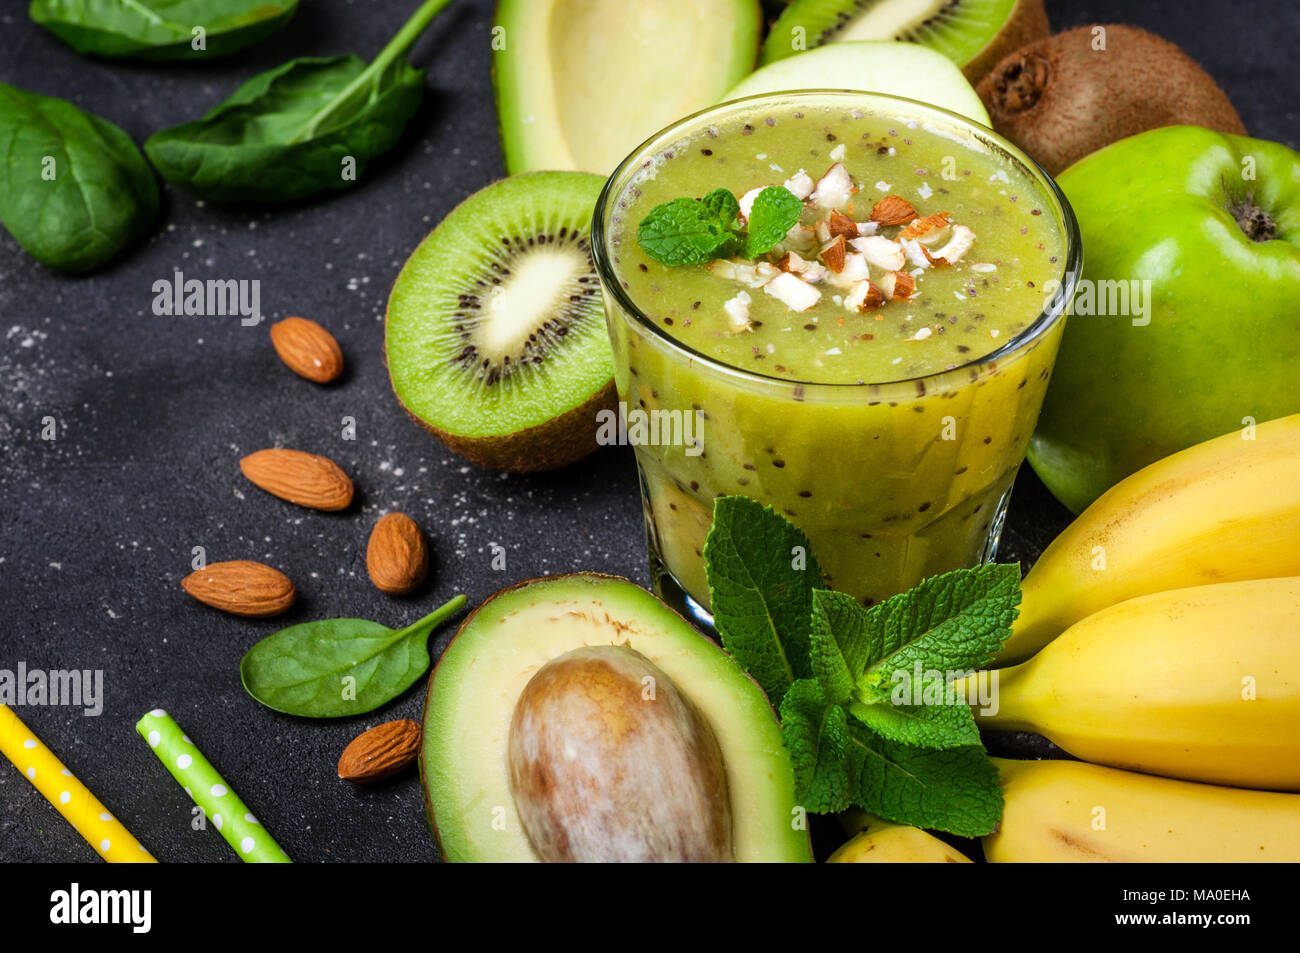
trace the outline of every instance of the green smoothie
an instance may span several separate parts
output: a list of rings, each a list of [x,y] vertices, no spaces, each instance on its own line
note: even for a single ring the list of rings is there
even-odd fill
[[[701,552],[716,496],[740,493],[769,504],[807,532],[830,584],[869,603],[906,589],[927,576],[991,557],[1008,494],[1037,416],[1062,330],[1059,309],[1044,315],[1050,290],[1073,279],[1078,250],[1066,247],[1073,219],[1047,178],[986,130],[925,106],[863,93],[810,93],[769,96],[721,107],[661,134],[615,173],[598,214],[601,265],[620,396],[630,411],[699,411],[699,445],[660,443],[636,447],[653,562],[701,606],[708,607]],[[740,226],[758,228],[763,189],[784,188],[797,220],[774,247],[751,257],[738,245],[705,262],[668,265],[649,252],[641,226],[655,209],[678,198],[700,199],[721,188],[735,195]]]

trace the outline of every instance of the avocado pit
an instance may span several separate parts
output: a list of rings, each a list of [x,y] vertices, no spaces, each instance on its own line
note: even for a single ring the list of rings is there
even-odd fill
[[[627,645],[579,647],[548,662],[531,678],[517,700],[509,730],[507,758],[510,791],[522,825],[535,854],[544,862],[727,862],[733,859],[731,810],[722,753],[711,727],[664,671]]]

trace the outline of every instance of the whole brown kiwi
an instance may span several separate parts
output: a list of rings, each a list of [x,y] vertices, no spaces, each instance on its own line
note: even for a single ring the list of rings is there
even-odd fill
[[[1177,46],[1140,28],[1122,25],[1086,25],[1031,43],[1003,58],[979,83],[976,90],[989,112],[994,129],[1020,146],[1049,173],[1055,175],[1079,159],[1115,141],[1154,128],[1188,123],[1227,133],[1247,133],[1232,103],[1209,75]]]

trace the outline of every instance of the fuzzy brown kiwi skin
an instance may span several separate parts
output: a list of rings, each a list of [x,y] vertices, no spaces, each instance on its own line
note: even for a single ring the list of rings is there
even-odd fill
[[[541,472],[560,468],[583,459],[598,448],[596,415],[600,410],[617,408],[617,395],[613,379],[584,403],[539,425],[506,435],[487,437],[469,437],[440,430],[417,416],[403,404],[403,408],[418,423],[454,452],[484,468],[519,474]]]
[[[574,463],[598,449],[596,415],[602,410],[616,410],[618,397],[613,378],[582,404],[533,427],[500,436],[470,437],[441,430],[420,417],[403,402],[393,383],[390,370],[390,385],[402,408],[414,421],[453,451],[481,467],[518,474],[548,471]],[[383,352],[386,371],[388,365],[386,344]]]
[[[963,74],[972,85],[976,85],[986,74],[1008,54],[1026,45],[1048,37],[1050,33],[1050,26],[1043,0],[1017,0],[1012,12],[999,32],[980,53],[963,67]]]
[[[976,90],[988,110],[994,129],[1020,146],[1053,176],[1083,157],[1120,139],[1163,126],[1189,124],[1243,136],[1247,132],[1233,105],[1211,77],[1177,46],[1139,28],[1122,25],[1105,25],[1106,51],[1092,50],[1094,25],[1087,25],[1029,44],[1003,58],[978,84]],[[1146,95],[1157,84],[1161,91],[1159,98]]]

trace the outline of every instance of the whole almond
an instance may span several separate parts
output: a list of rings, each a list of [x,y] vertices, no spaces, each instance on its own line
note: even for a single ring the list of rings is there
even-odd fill
[[[339,377],[343,369],[343,356],[336,339],[324,328],[316,322],[300,317],[288,317],[274,324],[270,329],[272,344],[282,361],[297,374],[316,383],[328,383]]]
[[[354,492],[352,481],[337,464],[325,457],[289,449],[272,448],[256,452],[245,457],[240,461],[240,468],[247,479],[273,495],[302,506],[325,511],[335,511],[344,509],[351,504]]]
[[[416,722],[409,720],[397,720],[375,726],[357,737],[345,748],[338,762],[338,778],[358,783],[368,783],[389,777],[408,767],[418,756],[421,738],[421,728]]]
[[[391,513],[382,517],[375,525],[370,536],[367,551],[367,568],[373,584],[384,593],[403,595],[415,589],[426,577],[429,565],[429,554],[426,542],[417,524],[409,517],[399,513]]]
[[[214,563],[193,572],[182,580],[181,585],[186,592],[199,601],[227,612],[248,617],[268,617],[282,613],[293,604],[296,594],[295,586],[287,576],[272,567],[253,561],[236,560]]]

